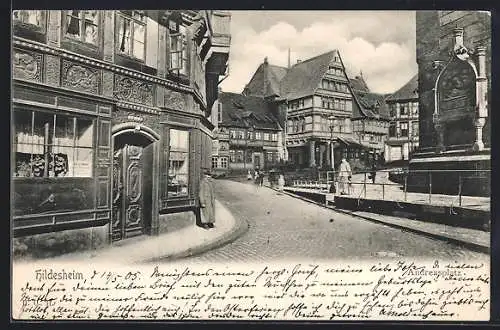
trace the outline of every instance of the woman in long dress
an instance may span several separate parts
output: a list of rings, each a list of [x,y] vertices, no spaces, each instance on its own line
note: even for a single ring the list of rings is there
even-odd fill
[[[280,173],[279,175],[278,182],[278,187],[280,192],[282,193],[284,189],[285,182],[284,175]]]
[[[341,162],[339,169],[338,181],[340,185],[341,193],[343,195],[349,194],[346,191],[346,187],[348,191],[349,189],[348,185],[349,183],[349,178],[352,174],[350,165],[344,157]]]
[[[211,181],[208,171],[204,171],[204,172],[200,181],[199,197],[200,207],[201,222],[201,226],[206,229],[210,228],[214,228],[215,218],[215,198]]]

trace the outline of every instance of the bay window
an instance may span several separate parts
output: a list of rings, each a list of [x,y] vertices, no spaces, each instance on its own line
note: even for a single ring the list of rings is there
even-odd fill
[[[93,170],[94,154],[93,150],[94,142],[94,119],[61,114],[55,114],[38,111],[15,110],[14,115],[14,140],[13,144],[15,160],[13,177],[33,177],[37,178],[50,177],[93,177]]]
[[[184,130],[170,129],[169,140],[170,151],[169,156],[168,183],[168,197],[187,196],[188,192],[189,162],[189,132]]]
[[[65,11],[65,20],[64,31],[66,36],[77,40],[83,42],[95,45],[99,44],[98,43],[98,38],[99,16],[97,10],[71,10],[69,11]]]
[[[188,75],[188,63],[187,40],[187,36],[186,29],[183,25],[178,25],[178,31],[170,29],[170,53],[169,60],[170,58],[169,67],[170,71],[173,71],[183,75]]]
[[[145,14],[141,11],[120,11],[117,15],[118,43],[117,41],[118,51],[122,54],[141,60],[145,60],[145,52],[146,18]]]

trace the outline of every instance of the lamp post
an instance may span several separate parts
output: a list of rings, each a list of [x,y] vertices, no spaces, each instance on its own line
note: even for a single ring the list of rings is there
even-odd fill
[[[333,132],[334,130],[335,116],[332,115],[332,116],[327,117],[329,118],[330,130],[331,134],[330,141],[330,160],[333,171],[335,171],[335,165],[334,160],[335,162],[334,153],[334,139]]]

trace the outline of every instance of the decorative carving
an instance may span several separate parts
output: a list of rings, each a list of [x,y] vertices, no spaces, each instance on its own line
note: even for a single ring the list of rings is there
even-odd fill
[[[58,56],[50,55],[46,54],[48,55],[45,55],[45,69],[44,67],[45,75],[45,82],[50,85],[55,86],[59,86],[60,82],[60,59]]]
[[[105,70],[103,70],[102,75],[102,92],[104,96],[111,97],[113,96],[113,82],[114,76],[113,72]]]
[[[174,109],[183,111],[186,110],[186,102],[182,93],[166,89],[168,90],[165,90],[165,95],[164,99],[165,103],[165,107],[169,108],[170,109]]]
[[[99,89],[99,71],[95,69],[71,62],[63,60],[62,67],[62,86],[78,90],[94,93],[98,93]]]
[[[159,116],[155,115],[146,114],[130,110],[126,110],[121,108],[118,108],[112,112],[113,119],[113,123],[116,124],[124,123],[134,121],[136,120],[130,119],[140,116],[142,120],[140,123],[152,129],[157,132],[160,131]]]
[[[439,113],[451,112],[460,112],[464,114],[474,112],[476,103],[475,95],[476,91],[475,73],[469,64],[455,60],[447,67],[440,78],[438,87],[439,99]]]
[[[15,78],[30,80],[41,81],[41,72],[42,54],[37,53],[33,52],[29,52],[16,49],[14,50],[13,63],[13,73]]]
[[[126,101],[134,103],[139,103],[148,105],[152,106],[154,98],[153,85],[142,81],[119,75],[115,75],[114,83],[114,97],[120,100]]]

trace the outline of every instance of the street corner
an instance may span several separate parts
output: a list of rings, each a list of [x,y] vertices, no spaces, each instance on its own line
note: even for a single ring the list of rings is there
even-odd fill
[[[249,225],[245,219],[239,217],[235,217],[222,203],[217,200],[215,202],[215,209],[216,219],[214,228],[210,229],[204,229],[197,226],[193,226],[189,235],[181,235],[184,247],[170,253],[165,253],[160,256],[156,256],[147,260],[148,262],[169,261],[188,257],[198,255],[223,246],[232,242],[247,232]],[[186,237],[190,237],[189,241],[184,240]]]

